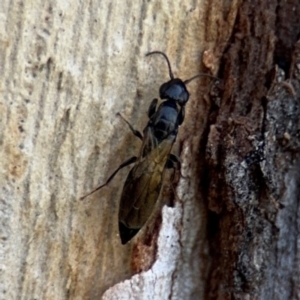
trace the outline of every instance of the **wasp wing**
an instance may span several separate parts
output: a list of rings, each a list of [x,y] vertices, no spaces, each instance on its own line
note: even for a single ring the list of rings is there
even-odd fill
[[[163,173],[171,150],[176,138],[176,135],[171,135],[158,144],[157,141],[151,131],[151,127],[147,129],[140,157],[128,175],[122,193],[119,212],[119,222],[121,239],[123,244],[132,238],[146,222],[150,216],[158,199],[162,185]]]

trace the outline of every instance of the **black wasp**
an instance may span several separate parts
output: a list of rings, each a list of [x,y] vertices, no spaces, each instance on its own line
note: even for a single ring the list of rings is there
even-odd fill
[[[142,145],[139,156],[132,157],[120,165],[112,174],[105,183],[80,199],[82,199],[97,191],[105,186],[110,182],[120,169],[133,163],[136,163],[129,173],[125,182],[122,193],[119,210],[119,231],[122,244],[126,243],[134,237],[147,221],[151,214],[158,199],[161,190],[164,171],[168,168],[174,168],[179,161],[177,157],[170,153],[177,136],[178,130],[184,119],[185,105],[189,98],[189,93],[185,86],[194,79],[200,76],[214,77],[204,74],[199,74],[185,81],[178,78],[174,78],[169,60],[165,53],[158,51],[147,53],[146,56],[159,54],[164,57],[168,65],[170,80],[160,86],[159,92],[162,102],[157,108],[158,99],[153,99],[149,107],[148,112],[149,121],[143,131],[143,135],[132,127],[130,123],[119,114],[128,125],[133,134],[142,140]]]

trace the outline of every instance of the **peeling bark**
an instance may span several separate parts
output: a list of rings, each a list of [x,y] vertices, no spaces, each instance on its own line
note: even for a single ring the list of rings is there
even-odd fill
[[[299,192],[300,180],[300,117],[300,4],[298,0],[280,1],[164,1],[115,2],[21,1],[3,0],[0,9],[0,66],[2,77],[0,85],[0,149],[1,153],[0,206],[0,299],[299,299]],[[145,228],[125,247],[119,241],[117,222],[119,199],[128,170],[124,170],[105,188],[82,202],[80,197],[105,180],[119,164],[139,151],[140,143],[116,115],[120,111],[137,129],[142,130],[147,122],[146,112],[152,99],[157,97],[160,84],[168,79],[167,66],[157,57],[145,58],[146,52],[160,50],[168,54],[175,74],[184,80],[200,72],[207,72],[220,78],[218,84],[204,78],[188,85],[191,97],[186,107],[186,117],[173,150],[182,160],[181,176],[174,194],[168,177],[156,210]]]

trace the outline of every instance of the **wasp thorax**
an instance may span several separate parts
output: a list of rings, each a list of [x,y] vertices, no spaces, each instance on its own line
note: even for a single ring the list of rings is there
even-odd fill
[[[178,125],[177,121],[178,117],[178,111],[177,104],[173,101],[167,100],[162,103],[159,107],[156,113],[151,120],[151,124],[153,127],[155,137],[160,141],[165,138],[166,138],[171,134],[176,134],[177,132]]]
[[[161,85],[159,92],[160,92],[160,98],[163,99],[167,99],[177,101],[179,105],[185,105],[189,98],[189,94],[184,83],[181,79],[177,78],[175,78]]]

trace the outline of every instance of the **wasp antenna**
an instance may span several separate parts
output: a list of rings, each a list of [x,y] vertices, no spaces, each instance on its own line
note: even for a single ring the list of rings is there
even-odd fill
[[[184,81],[184,85],[185,83],[186,85],[195,79],[202,76],[211,78],[217,80],[219,80],[219,78],[213,76],[208,74],[202,73],[200,73],[196,75],[189,79]]]
[[[152,51],[154,52],[150,52],[145,55],[148,56],[154,54],[159,54],[163,55],[167,62],[169,70],[169,75],[171,79],[174,79],[174,76],[172,71],[170,62],[166,54],[160,51]]]
[[[80,198],[81,202],[83,200],[89,196],[97,191],[106,185],[107,183],[104,184],[96,188],[87,194],[81,197]]]

